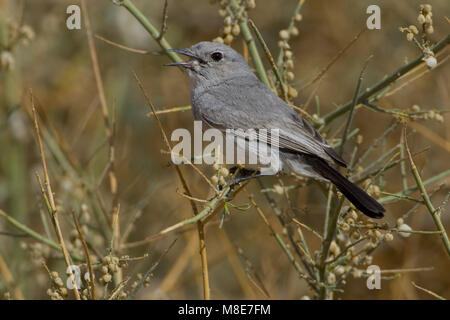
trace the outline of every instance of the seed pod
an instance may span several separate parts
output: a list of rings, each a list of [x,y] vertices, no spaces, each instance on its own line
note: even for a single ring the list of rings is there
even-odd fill
[[[386,241],[390,242],[391,241],[393,240],[393,234],[391,232],[387,232],[389,233],[386,233],[384,237]]]
[[[233,35],[230,34],[226,35],[226,36],[224,40],[224,43],[228,45],[230,45],[234,38]]]
[[[412,33],[417,35],[419,32],[416,26],[414,25],[410,25],[408,29],[409,29],[410,33],[411,31]]]
[[[296,98],[298,95],[298,93],[296,89],[290,86],[288,88],[288,96],[291,98]]]
[[[280,39],[284,40],[288,40],[289,38],[289,34],[288,30],[281,30],[279,33],[279,35]]]
[[[290,59],[286,61],[286,65],[287,69],[293,69],[294,65],[293,60]]]
[[[289,71],[289,73],[288,71],[286,75],[287,75],[288,82],[289,81],[293,81],[295,77],[293,72]]]
[[[435,57],[431,57],[431,56],[427,58],[426,57],[425,62],[428,67],[428,68],[432,69],[437,66],[437,61]]]
[[[416,104],[412,106],[412,110],[415,112],[419,112],[420,110],[420,106]]]
[[[298,36],[299,32],[300,31],[296,28],[298,27],[293,26],[291,30],[291,33],[289,33],[293,36]]]
[[[419,14],[418,18],[417,19],[420,24],[424,24],[425,22],[425,16],[423,14]]]
[[[232,23],[232,17],[230,16],[226,16],[224,20],[224,24],[227,26],[231,25]]]
[[[414,37],[413,33],[409,32],[408,32],[406,36],[406,37],[408,41],[412,41]]]
[[[399,230],[400,231],[411,231],[412,229],[409,225],[405,224],[403,224],[398,228]],[[410,232],[399,232],[400,236],[401,236],[405,238],[410,237],[411,233]]]
[[[235,24],[232,29],[232,31],[231,31],[234,36],[238,36],[240,33],[240,28],[238,24]]]
[[[225,26],[223,31],[225,35],[227,35],[231,33],[232,27],[230,25],[226,25],[228,26]]]

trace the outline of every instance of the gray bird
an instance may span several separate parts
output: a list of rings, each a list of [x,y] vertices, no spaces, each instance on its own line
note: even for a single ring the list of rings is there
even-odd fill
[[[294,172],[308,177],[331,182],[362,212],[371,218],[383,218],[384,207],[365,192],[342,175],[328,163],[334,163],[340,166],[347,167],[346,163],[335,151],[313,126],[298,114],[258,79],[241,55],[230,47],[222,44],[210,42],[200,42],[187,49],[172,49],[172,51],[190,57],[186,62],[167,64],[171,66],[180,66],[184,68],[191,82],[191,102],[194,119],[201,120],[205,125],[224,131],[228,129],[279,129],[278,145],[279,151],[280,165],[273,170],[264,172],[264,175],[275,174],[281,171],[288,172]],[[248,174],[241,181],[252,175]],[[268,142],[269,146],[271,141],[269,136]],[[242,170],[247,173],[252,171]]]

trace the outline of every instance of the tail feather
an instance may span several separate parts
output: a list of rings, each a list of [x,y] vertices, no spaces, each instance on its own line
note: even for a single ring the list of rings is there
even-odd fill
[[[377,201],[356,185],[351,182],[332,167],[324,160],[315,156],[307,156],[306,158],[308,162],[318,174],[331,181],[346,197],[358,209],[366,215],[372,218],[381,218],[384,216],[385,208]]]

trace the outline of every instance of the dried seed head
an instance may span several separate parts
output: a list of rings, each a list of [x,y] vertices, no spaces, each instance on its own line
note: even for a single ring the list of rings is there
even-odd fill
[[[288,86],[288,96],[293,99],[297,97],[298,95],[298,93],[296,89],[290,86]]]
[[[346,269],[342,266],[337,266],[334,270],[335,274],[340,275],[344,274],[345,270]]]
[[[286,67],[289,69],[293,69],[294,65],[293,61],[294,60],[290,59],[286,61]]]
[[[340,252],[340,248],[334,240],[333,240],[330,245],[330,251],[335,257],[339,255],[341,251]]]
[[[292,36],[298,36],[299,32],[298,28],[294,26],[293,26],[290,33]]]
[[[254,0],[247,0],[246,8],[248,9],[252,9],[256,8],[256,1]]]
[[[219,14],[221,17],[225,17],[227,15],[227,11],[223,9],[219,9]]]
[[[213,43],[214,42],[222,44],[224,43],[224,39],[221,37],[217,37],[213,39]]]
[[[215,175],[211,177],[211,182],[216,185],[218,184],[219,178],[218,179],[217,175]]]
[[[409,29],[410,33],[411,31],[412,33],[417,35],[419,32],[416,26],[414,25],[410,25],[408,29]]]
[[[420,106],[416,104],[412,106],[412,110],[415,112],[419,112],[420,110]]]
[[[379,230],[375,230],[374,235],[376,239],[381,239],[383,235],[382,234]]]
[[[384,237],[386,241],[390,242],[391,241],[393,240],[393,234],[391,232],[387,232],[389,233],[386,233]]]
[[[290,71],[289,72],[288,71],[286,75],[287,75],[288,82],[289,81],[293,81],[295,77],[294,73]]]
[[[412,229],[409,225],[405,224],[403,224],[398,228],[399,230],[400,231],[411,231]],[[403,238],[407,238],[410,237],[411,233],[410,232],[399,232],[400,236],[405,237]]]
[[[336,277],[334,273],[329,273],[327,279],[327,281],[329,285],[333,285],[336,281]]]
[[[408,32],[406,36],[406,37],[408,41],[412,41],[414,37],[414,34],[410,32]]]
[[[425,16],[423,14],[419,14],[419,15],[417,19],[420,24],[424,24],[426,20],[425,21]]]
[[[363,272],[361,270],[355,269],[354,269],[353,273],[353,277],[356,278],[361,278]]]
[[[110,274],[106,274],[101,278],[103,281],[103,282],[107,283],[111,282],[112,278],[112,275]]]
[[[64,283],[60,277],[56,278],[54,280],[55,285],[59,287],[63,287],[64,285]]]
[[[284,41],[280,40],[279,42],[278,40],[278,47],[280,48],[284,48]]]
[[[223,33],[226,35],[227,35],[231,33],[232,27],[231,25],[228,25],[224,27]]]
[[[296,14],[295,17],[295,21],[300,22],[302,19],[303,18],[301,14]]]
[[[7,70],[13,70],[15,65],[15,60],[11,52],[7,51],[3,51],[0,55],[0,65],[2,69]]]
[[[238,36],[240,33],[240,26],[238,24],[234,24],[232,29],[231,31],[234,36]]]
[[[279,35],[280,39],[284,40],[288,40],[290,35],[289,34],[288,30],[281,30],[279,33]]]
[[[227,26],[230,26],[232,23],[232,17],[230,16],[226,16],[224,20],[224,24]]]
[[[427,30],[425,30],[427,34],[431,34],[434,33],[434,29],[432,25],[430,25],[425,29]]]
[[[221,171],[219,172],[221,176],[226,177],[230,176],[229,175],[229,170],[227,168],[223,167],[219,170]]]
[[[425,5],[421,5],[421,10],[422,8],[423,13],[430,13],[432,10],[432,6],[429,4],[423,4]]]
[[[440,114],[436,114],[435,119],[437,121],[443,123],[444,121],[444,117]]]
[[[396,222],[397,227],[402,226],[400,225],[404,224],[404,219],[402,218],[398,218]]]
[[[234,38],[233,35],[229,34],[227,34],[224,39],[224,43],[228,45],[230,45]]]
[[[343,223],[341,226],[341,230],[344,232],[348,232],[350,231],[350,227],[347,223]]]
[[[293,51],[287,50],[286,51],[284,54],[284,55],[286,59],[291,59],[293,55],[292,52]]]
[[[429,25],[432,25],[433,21],[431,17],[431,15],[426,15],[425,18],[425,23]]]
[[[23,37],[27,40],[33,40],[35,36],[34,30],[28,25],[24,25],[20,28],[20,32]]]

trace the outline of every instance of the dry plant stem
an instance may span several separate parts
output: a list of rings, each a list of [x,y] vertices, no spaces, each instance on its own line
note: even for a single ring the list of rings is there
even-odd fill
[[[57,236],[61,249],[63,253],[64,259],[68,268],[70,278],[72,279],[74,293],[77,300],[80,300],[80,295],[76,284],[75,283],[75,278],[72,271],[71,264],[68,251],[65,245],[59,221],[58,214],[56,207],[48,173],[45,155],[40,133],[35,106],[34,105],[34,100],[32,92],[30,92],[31,98],[31,105],[34,118],[34,126],[36,135],[38,142],[44,174],[45,189],[51,211],[50,213],[52,221],[54,225]]]
[[[129,276],[128,278],[122,281],[113,291],[108,299],[109,300],[113,300],[117,298],[120,293],[125,287],[131,278]]]
[[[303,255],[293,237],[290,226],[286,222],[280,210],[277,206],[275,200],[265,191],[264,195],[267,201],[274,212],[281,225],[287,230],[287,235],[296,253],[300,259],[303,265],[311,278],[314,278],[314,274],[313,271]],[[261,190],[266,189],[261,179],[257,179]],[[306,242],[302,242],[301,245],[303,248],[307,247]],[[284,189],[285,191],[284,193],[288,192]],[[290,259],[289,255],[288,256]]]
[[[85,237],[79,224],[79,223],[78,219],[76,215],[72,210],[72,215],[75,225],[77,231],[83,246],[84,251],[88,268],[89,274],[89,280],[91,295],[92,300],[95,300],[95,282],[94,275],[91,262],[88,246],[86,242]]]
[[[160,31],[150,23],[146,17],[138,10],[130,0],[112,0],[112,2],[119,5],[124,7],[126,9],[136,18],[152,37],[160,46],[161,48],[165,50],[167,55],[175,62],[182,62],[182,59],[174,52],[166,51],[172,48],[164,37],[160,37]]]
[[[168,11],[168,0],[165,0],[164,4],[163,13],[163,18],[161,28],[158,37],[154,40],[161,40],[167,30]]]
[[[21,289],[17,286],[5,260],[4,259],[1,253],[0,254],[0,275],[2,275],[8,287],[13,290],[14,294],[14,297],[19,300],[24,300],[24,297],[22,292]]]
[[[284,84],[282,76],[279,70],[267,45],[258,29],[254,23],[251,19],[247,19],[250,26],[253,30],[265,53],[267,58],[269,61],[273,71],[279,83],[282,95],[285,101],[288,101],[288,98],[285,84]]]
[[[303,5],[306,0],[299,0],[295,9],[292,16],[291,20],[287,29],[288,33],[290,34],[292,30],[295,25],[295,16],[300,13],[300,11]],[[278,65],[282,63],[284,55],[284,49],[280,47],[280,51],[277,59],[277,63]]]
[[[304,278],[313,290],[317,291],[317,287],[315,281],[309,277],[295,259],[289,249],[286,245],[281,237],[273,228],[270,224],[262,211],[258,205],[257,205],[252,196],[249,196],[250,201],[255,208],[262,219],[271,232],[275,239],[276,239],[280,246],[286,254],[288,258],[295,268],[303,280]]]
[[[170,113],[174,112],[191,110],[192,108],[190,105],[188,106],[183,106],[170,108],[166,109],[158,110],[154,113],[158,115],[163,114]],[[147,116],[153,116],[153,112],[150,112],[145,115]]]
[[[338,217],[345,198],[342,196],[339,201],[333,213],[329,218],[328,222],[326,226],[327,228],[324,233],[324,240],[322,243],[322,247],[320,257],[319,266],[318,266],[321,285],[320,289],[319,298],[323,300],[329,297],[330,293],[327,284],[326,274],[327,260],[331,243],[336,233]]]
[[[411,282],[413,286],[417,288],[418,289],[423,291],[440,300],[446,300],[445,298],[431,291],[420,286],[413,282]]]
[[[357,97],[357,102],[358,104],[363,102],[369,99],[373,95],[383,89],[387,87],[394,82],[400,77],[408,72],[423,62],[423,54],[411,62],[404,66],[403,66],[387,77],[377,83],[371,88],[365,91]],[[332,112],[323,117],[325,124],[328,124],[338,117],[347,112],[351,107],[353,101],[350,101],[343,106]],[[448,35],[432,47],[431,50],[435,53],[439,52],[447,46],[450,42],[450,35]]]
[[[29,228],[18,221],[0,209],[0,215],[4,218],[12,225],[29,236],[42,243],[52,248],[61,251],[61,246],[49,239],[42,236],[38,233]],[[81,257],[75,254],[71,253],[70,256],[75,260],[79,261],[83,261],[85,260]]]
[[[209,301],[210,297],[210,292],[209,277],[207,260],[206,243],[204,231],[204,224],[200,219],[202,218],[199,213],[196,205],[194,200],[192,200],[192,194],[182,173],[180,167],[176,165],[175,168],[183,186],[185,192],[190,199],[189,199],[193,212],[194,218],[200,217],[196,220],[199,239],[200,253],[202,269],[202,275],[204,294],[204,299]],[[156,119],[162,135],[165,142],[170,152],[172,152],[172,148],[158,115],[156,114],[156,110],[145,90],[142,83],[139,79],[135,73],[134,75],[139,87],[144,95],[146,100],[154,115]]]
[[[158,259],[149,269],[140,280],[136,286],[128,296],[128,300],[131,300],[142,286],[147,278],[151,276],[153,271],[155,270],[162,260],[173,246],[176,243],[177,239],[175,239],[169,246],[161,255]]]
[[[396,193],[395,192],[395,196],[389,196],[378,199],[378,200],[381,204],[385,204],[391,202],[395,200],[400,196],[405,195],[409,195],[418,190],[419,190],[419,186],[417,185]],[[424,181],[422,181],[424,187],[425,186],[426,186],[433,183],[438,181],[443,178],[450,175],[450,169]]]
[[[248,47],[255,68],[258,75],[260,79],[267,87],[271,88],[271,86],[268,78],[263,64],[260,56],[256,47],[255,42],[247,25],[248,17],[245,15],[242,20],[239,24],[241,31],[243,37]],[[230,0],[230,4],[233,9],[236,13],[239,9],[239,7],[236,0]]]
[[[86,0],[82,0],[81,2],[84,18],[90,54],[97,88],[100,100],[101,111],[104,121],[106,135],[109,143],[109,151],[108,170],[110,189],[112,197],[111,220],[111,224],[113,232],[113,237],[114,249],[119,250],[119,235],[120,233],[118,220],[119,210],[117,192],[118,187],[115,169],[115,157],[114,134],[114,130],[109,117],[109,113],[104,88],[103,81],[101,76],[95,44],[87,9]],[[117,221],[116,225],[112,224]],[[120,278],[118,282],[122,282]]]
[[[342,142],[340,146],[339,153],[342,156],[347,138],[348,133],[350,129],[353,119],[357,98],[359,94],[361,85],[363,78],[364,73],[367,67],[369,61],[372,57],[371,55],[366,61],[360,73],[357,84],[354,96],[353,101],[350,108],[350,112],[348,116],[348,119],[346,123],[342,138]]]
[[[440,236],[442,240],[447,253],[450,258],[450,241],[441,220],[441,215],[442,211],[441,208],[435,209],[426,190],[417,168],[414,162],[410,152],[406,137],[406,127],[403,133],[404,137],[405,147],[411,166],[411,170],[417,185],[424,200],[427,208],[432,217],[437,228],[441,232]]]
[[[129,47],[115,42],[105,38],[97,34],[95,34],[94,37],[105,42],[106,43],[119,48],[133,53],[142,54],[148,54],[149,52],[149,51],[132,48]]]

